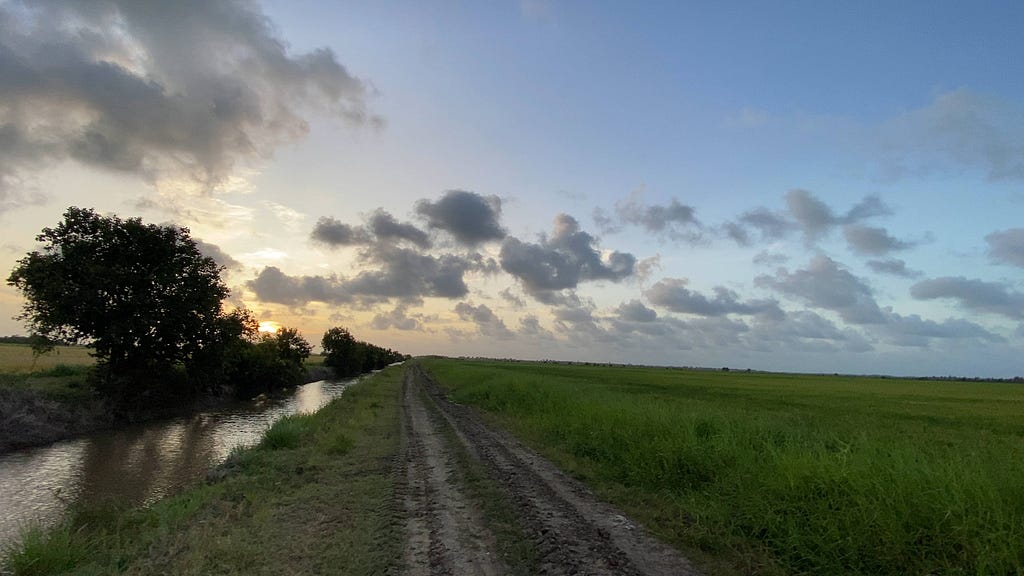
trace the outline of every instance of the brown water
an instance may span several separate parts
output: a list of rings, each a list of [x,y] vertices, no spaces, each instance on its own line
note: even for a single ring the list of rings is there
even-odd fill
[[[130,505],[146,505],[204,477],[211,468],[224,460],[234,447],[256,444],[268,426],[283,415],[313,412],[341,394],[355,379],[335,382],[321,381],[303,385],[284,396],[248,401],[189,416],[111,431],[0,455],[0,550],[16,542],[21,528],[32,523],[53,524],[62,517],[70,505],[111,500]]]

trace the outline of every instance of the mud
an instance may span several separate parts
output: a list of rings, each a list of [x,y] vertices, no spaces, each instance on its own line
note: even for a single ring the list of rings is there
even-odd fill
[[[471,574],[503,574],[508,571],[495,553],[494,538],[458,484],[456,461],[439,430],[442,417],[471,456],[479,461],[504,492],[516,512],[524,534],[532,540],[540,556],[538,573],[548,575],[685,575],[700,574],[681,554],[652,537],[642,528],[613,507],[598,500],[591,491],[503,431],[486,426],[473,409],[450,402],[430,376],[417,364],[407,367],[404,394],[403,454],[406,464],[404,497],[409,538],[405,561],[408,575]]]

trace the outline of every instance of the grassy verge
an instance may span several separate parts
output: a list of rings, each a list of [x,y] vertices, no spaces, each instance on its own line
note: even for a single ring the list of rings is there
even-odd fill
[[[95,363],[88,349],[80,347],[59,347],[46,355],[34,357],[30,345],[0,344],[0,452],[13,448],[43,444],[108,426],[111,422],[102,402],[87,385],[88,372]]]
[[[401,368],[387,370],[350,387],[343,396],[313,415],[292,416],[275,423],[257,447],[235,453],[211,475],[210,481],[143,509],[124,510],[113,508],[80,510],[56,529],[29,531],[22,546],[6,555],[6,568],[18,576],[42,574],[376,574],[392,573],[401,557],[402,529],[394,509],[394,469],[399,440]]]
[[[429,360],[424,363],[448,389],[454,401],[476,405],[666,539],[691,553],[712,573],[821,574],[1007,574],[1024,572],[1024,387],[1014,385],[833,377]]]

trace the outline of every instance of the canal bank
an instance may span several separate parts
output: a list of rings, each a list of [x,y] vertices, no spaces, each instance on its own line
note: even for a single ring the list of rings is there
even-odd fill
[[[188,415],[109,429],[43,446],[0,454],[0,535],[0,545],[16,541],[20,530],[27,525],[38,524],[48,526],[58,522],[70,509],[115,503],[120,506],[136,506],[149,504],[201,479],[235,449],[255,444],[274,421],[291,414],[313,412],[340,395],[357,379],[338,381],[316,381],[277,394],[246,401],[222,402],[199,407]]]

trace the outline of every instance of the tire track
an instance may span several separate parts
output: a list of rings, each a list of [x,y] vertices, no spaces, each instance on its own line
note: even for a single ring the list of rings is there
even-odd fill
[[[540,555],[540,574],[561,575],[699,576],[699,572],[675,550],[655,539],[611,506],[598,500],[590,490],[523,445],[509,434],[487,427],[469,407],[450,403],[430,376],[417,364],[411,364],[406,370],[406,405],[413,414],[423,408],[417,391],[421,390],[452,428],[469,453],[483,464],[489,474],[503,489],[516,511],[524,532],[533,540]]]

